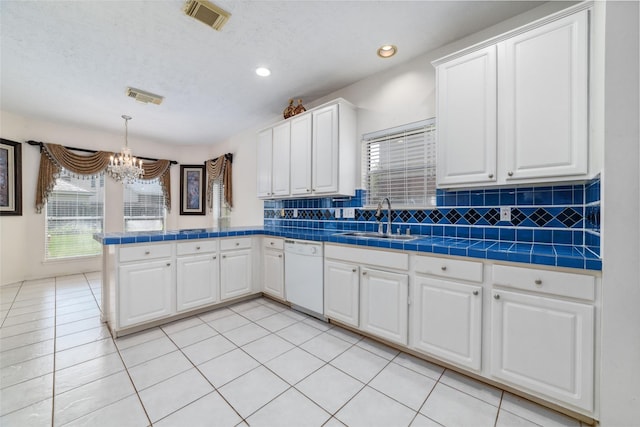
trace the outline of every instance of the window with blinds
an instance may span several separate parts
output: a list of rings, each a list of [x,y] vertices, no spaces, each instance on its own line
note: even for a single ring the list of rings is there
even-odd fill
[[[230,214],[230,209],[224,201],[224,186],[222,180],[222,175],[214,182],[212,193],[213,224],[215,228],[225,227],[229,226]]]
[[[432,207],[436,205],[436,157],[435,118],[423,121],[364,135],[362,147],[362,156],[363,186],[366,190],[365,207],[375,207],[385,196],[389,198],[393,207],[416,208]]]
[[[162,188],[158,180],[144,181],[126,184],[124,188],[124,229],[126,232],[135,231],[161,231],[165,229],[165,202]]]
[[[45,248],[45,259],[50,260],[101,255],[102,245],[93,239],[93,233],[102,233],[104,221],[104,176],[79,178],[71,175],[68,171],[63,170],[57,180],[53,189],[48,198],[46,205]]]

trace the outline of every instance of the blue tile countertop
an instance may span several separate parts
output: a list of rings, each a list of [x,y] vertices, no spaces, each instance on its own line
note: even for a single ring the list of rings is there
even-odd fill
[[[306,229],[295,229],[276,227],[257,227],[233,227],[222,229],[190,229],[173,231],[155,232],[106,233],[94,235],[94,239],[104,245],[111,245],[181,240],[256,235],[266,235],[297,239],[401,250],[431,253],[541,265],[573,268],[599,271],[602,267],[602,261],[597,255],[585,247],[569,245],[513,243],[501,241],[429,236],[417,236],[412,240],[403,241],[391,239],[365,238],[344,235],[345,231]]]

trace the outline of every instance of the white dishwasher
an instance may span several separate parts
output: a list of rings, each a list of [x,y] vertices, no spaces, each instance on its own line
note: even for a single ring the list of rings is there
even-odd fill
[[[323,306],[324,295],[323,290],[323,243],[300,240],[286,239],[284,243],[285,259],[285,292],[286,298],[294,308],[319,318],[325,321]]]

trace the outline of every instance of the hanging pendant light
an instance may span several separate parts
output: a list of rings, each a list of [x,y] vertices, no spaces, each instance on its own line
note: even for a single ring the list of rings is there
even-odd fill
[[[144,171],[142,167],[142,160],[139,160],[132,156],[131,150],[128,146],[128,121],[132,119],[131,116],[123,115],[121,116],[125,121],[125,145],[119,154],[114,153],[110,158],[110,162],[106,172],[117,181],[126,184],[131,183],[139,179],[144,175]]]

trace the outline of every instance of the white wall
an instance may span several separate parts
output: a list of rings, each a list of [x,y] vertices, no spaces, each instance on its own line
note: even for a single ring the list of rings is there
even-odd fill
[[[604,248],[602,292],[601,395],[601,426],[624,426],[639,425],[640,421],[640,216],[640,180],[639,79],[640,73],[639,40],[640,8],[638,2],[626,2],[608,1],[606,5],[606,47],[604,120],[605,132],[605,173],[603,179],[603,215],[602,229]]]

